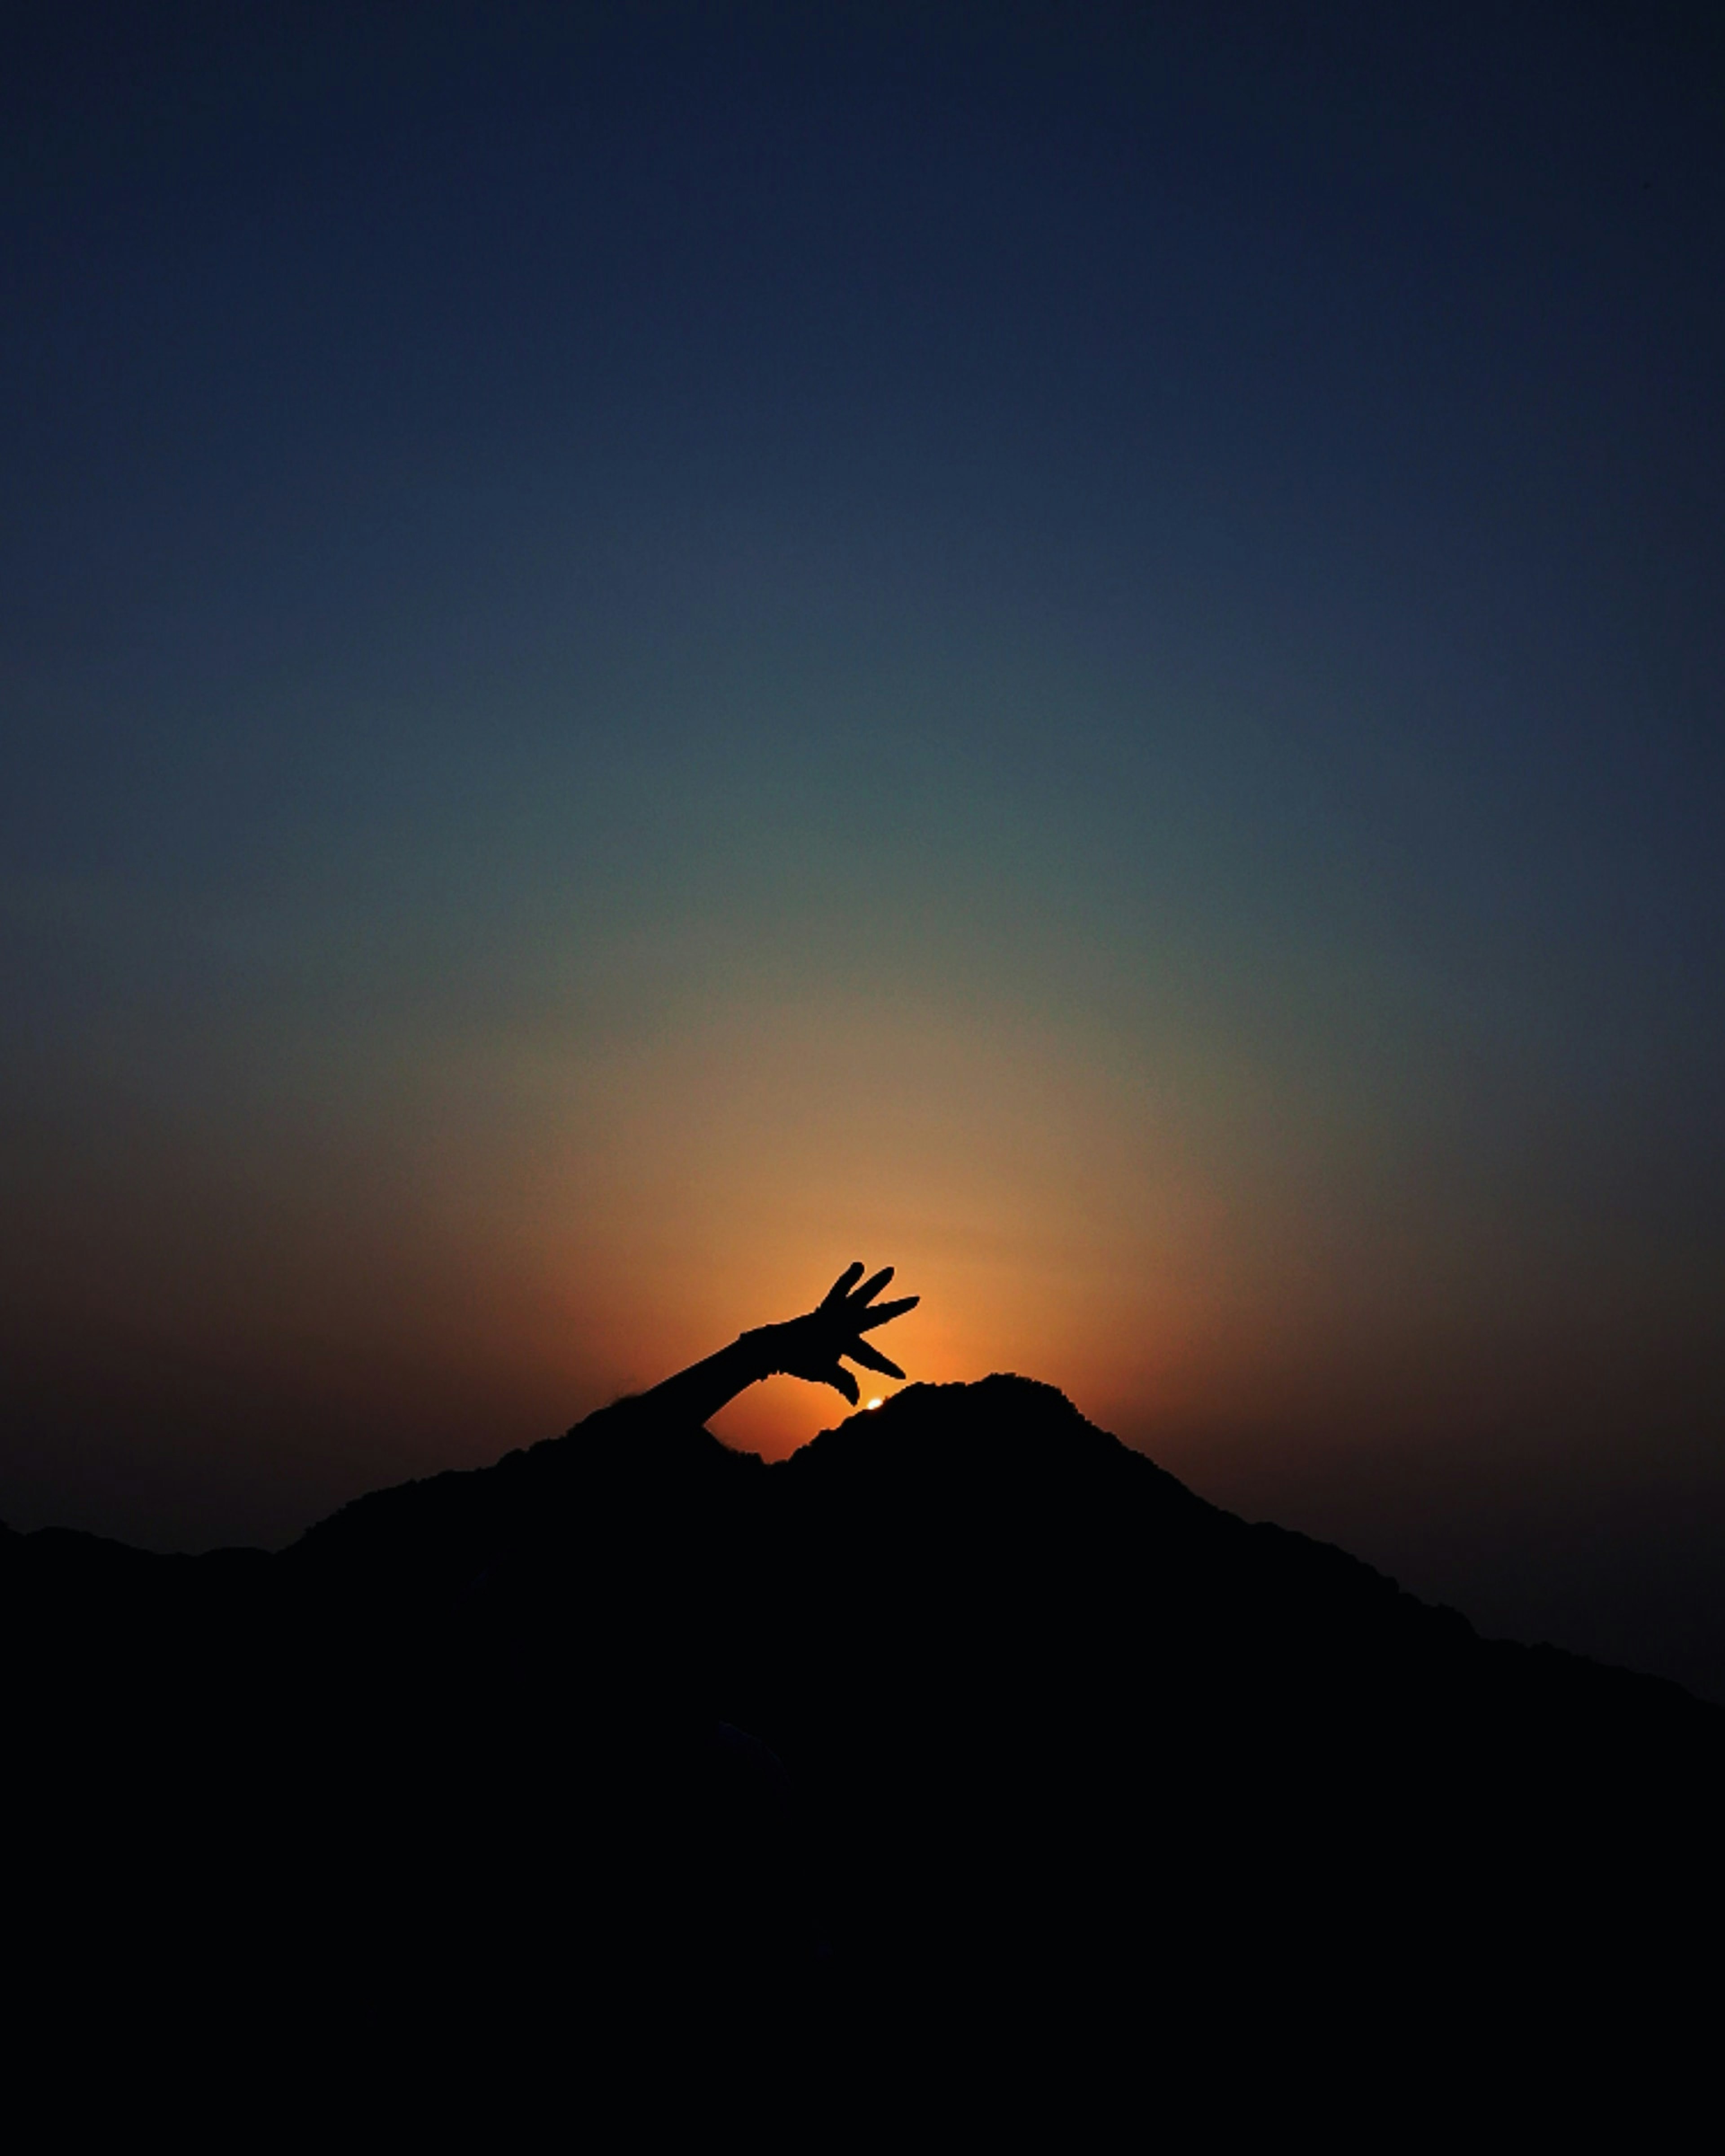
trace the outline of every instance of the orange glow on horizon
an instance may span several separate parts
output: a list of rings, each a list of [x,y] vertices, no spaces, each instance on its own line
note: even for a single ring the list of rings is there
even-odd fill
[[[369,1073],[341,1143],[320,1126],[278,1131],[268,1185],[164,1135],[128,1124],[56,1205],[50,1233],[15,1241],[6,1343],[42,1400],[42,1428],[89,1427],[91,1458],[133,1459],[143,1430],[190,1490],[177,1542],[287,1536],[362,1490],[444,1467],[483,1466],[711,1353],[749,1327],[806,1311],[852,1259],[896,1266],[894,1290],[922,1298],[879,1342],[915,1383],[955,1383],[1009,1370],[1056,1385],[1089,1417],[1204,1486],[1209,1462],[1242,1445],[1335,1457],[1338,1444],[1445,1443],[1466,1428],[1555,1426],[1596,1399],[1645,1413],[1661,1335],[1619,1299],[1594,1324],[1560,1270],[1505,1240],[1483,1259],[1437,1199],[1392,1178],[1373,1211],[1367,1124],[1288,1089],[1253,1091],[1236,1067],[1173,1039],[1152,1056],[987,1000],[719,998],[663,1030],[412,1044]],[[727,1444],[780,1459],[853,1411],[830,1389],[779,1378],[735,1401],[713,1424]],[[32,1471],[45,1491],[64,1486],[67,1445]],[[134,1534],[141,1504],[102,1516],[108,1530]],[[1649,1304],[1677,1308],[1670,1281],[1649,1274]]]

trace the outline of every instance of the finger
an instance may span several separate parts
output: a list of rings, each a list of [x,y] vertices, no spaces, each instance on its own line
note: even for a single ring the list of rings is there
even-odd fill
[[[904,1378],[906,1373],[891,1361],[859,1337],[843,1351],[848,1357],[867,1368],[901,1380]]]
[[[862,1275],[864,1269],[862,1261],[854,1261],[840,1276],[824,1298],[820,1307],[826,1308],[844,1301],[851,1286]]]
[[[911,1296],[860,1312],[855,1318],[856,1330],[860,1332],[874,1329],[894,1319],[915,1307],[920,1301],[920,1296]]]
[[[835,1363],[831,1371],[823,1374],[822,1381],[840,1392],[852,1406],[857,1405],[860,1399],[859,1385],[852,1374],[841,1365]]]
[[[853,1310],[865,1306],[893,1277],[895,1268],[889,1266],[872,1276],[849,1298]]]

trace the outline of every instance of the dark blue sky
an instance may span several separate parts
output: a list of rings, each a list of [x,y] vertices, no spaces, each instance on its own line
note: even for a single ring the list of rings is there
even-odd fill
[[[0,1517],[59,1517],[170,1541],[284,1532],[367,1479],[501,1449],[746,1322],[855,1243],[920,1269],[922,1375],[1029,1367],[1219,1496],[1332,1532],[1486,1617],[1725,1678],[1725,1609],[1647,1582],[1711,1576],[1725,1518],[1722,1430],[1725,708],[1725,73],[1717,33],[1650,9],[1040,11],[823,11],[819,29],[757,10],[43,10],[0,68],[1,919],[12,1385]],[[740,1436],[789,1443],[803,1399]]]

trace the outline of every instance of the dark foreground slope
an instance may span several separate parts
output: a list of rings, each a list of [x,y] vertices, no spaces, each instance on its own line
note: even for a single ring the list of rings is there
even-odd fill
[[[44,2032],[142,2033],[153,2060],[363,2061],[430,2081],[507,2051],[516,2081],[607,2029],[736,2022],[875,2059],[922,2042],[946,2055],[1106,2027],[1165,2075],[1224,2037],[1236,2061],[1290,2056],[1343,2076],[1383,2045],[1441,2074],[1486,2050],[1651,2025],[1675,2047],[1715,1998],[1725,1715],[1671,1686],[1550,1651],[1491,1644],[1337,1550],[1221,1512],[1089,1424],[1050,1389],[999,1377],[973,1387],[912,1388],[772,1468],[623,1404],[529,1454],[362,1499],[283,1553],[161,1559],[69,1534],[0,1539],[12,1744],[7,1784],[11,1937]]]

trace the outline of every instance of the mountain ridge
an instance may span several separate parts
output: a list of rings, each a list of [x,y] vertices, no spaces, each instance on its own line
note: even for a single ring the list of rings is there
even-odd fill
[[[1389,2000],[1436,2031],[1459,2010],[1526,2018],[1530,1984],[1545,2011],[1640,2013],[1656,1979],[1710,1948],[1724,1901],[1715,1829],[1725,1790],[1725,1713],[1671,1685],[1548,1649],[1495,1642],[1333,1546],[1224,1512],[1091,1423],[1053,1388],[1002,1373],[969,1386],[911,1386],[772,1466],[626,1399],[531,1449],[357,1498],[282,1551],[162,1558],[55,1531],[0,1537],[0,1596],[13,1644],[18,1768],[7,1788],[10,1845],[31,1855],[13,1902],[41,1959],[75,1989],[93,1937],[123,1966],[140,1937],[179,1942],[162,1999],[227,2025],[232,1978],[297,2034],[380,2025],[385,2053],[453,2023],[510,2041],[579,1980],[623,1998],[732,2002],[832,2029],[882,2012],[957,2030],[1130,2011],[1195,2042],[1204,1996],[1280,2043],[1320,1996],[1389,2041]],[[266,1952],[245,1911],[282,1912]]]

